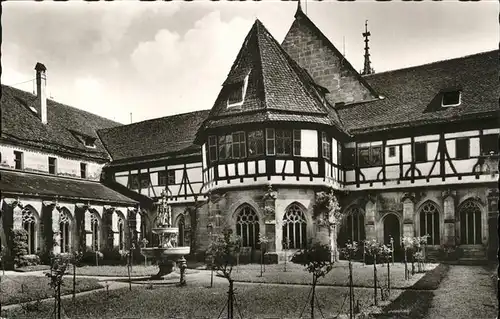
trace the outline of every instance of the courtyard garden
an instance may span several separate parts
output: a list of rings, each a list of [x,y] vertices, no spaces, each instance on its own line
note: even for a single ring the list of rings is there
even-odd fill
[[[49,298],[54,296],[54,291],[50,286],[50,279],[46,277],[34,276],[1,276],[0,291],[0,302],[2,305],[6,305],[19,303],[38,300],[40,299]],[[75,289],[77,293],[80,292],[98,289],[103,287],[96,279],[90,278],[79,278],[76,282]],[[63,295],[72,294],[73,290],[72,278],[64,278],[64,282],[61,288],[61,294]]]

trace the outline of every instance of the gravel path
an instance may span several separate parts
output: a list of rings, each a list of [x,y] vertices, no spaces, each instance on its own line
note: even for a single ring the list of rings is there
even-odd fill
[[[493,319],[497,317],[498,313],[498,303],[495,289],[494,282],[491,276],[496,274],[496,270],[491,267],[481,266],[465,266],[453,265],[437,290],[434,291],[434,297],[426,319],[442,318],[463,319],[475,318],[482,319]]]

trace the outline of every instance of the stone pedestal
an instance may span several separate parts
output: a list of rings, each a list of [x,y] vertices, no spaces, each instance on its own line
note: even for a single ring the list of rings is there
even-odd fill
[[[487,197],[488,203],[488,242],[487,251],[488,259],[493,260],[497,260],[498,248],[499,248],[498,237],[498,218],[499,214],[498,209],[498,203],[499,197],[497,188],[489,191],[488,198]]]
[[[276,242],[276,238],[275,221],[266,221],[265,224],[265,231],[266,237],[270,239],[268,243],[267,244],[267,252],[272,253],[276,252],[276,248],[279,243]]]

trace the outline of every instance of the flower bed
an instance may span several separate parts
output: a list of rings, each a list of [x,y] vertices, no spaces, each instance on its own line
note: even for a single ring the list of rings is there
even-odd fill
[[[17,268],[14,270],[17,272],[26,272],[41,271],[45,271],[50,270],[50,266],[40,264],[42,265],[36,265],[28,266]]]
[[[265,265],[265,271],[260,278],[260,265],[256,264],[240,265],[233,270],[233,277],[235,281],[246,282],[257,282],[291,284],[311,284],[312,276],[300,265],[291,263],[287,263],[287,272],[283,271],[285,265]],[[348,286],[348,262],[344,261],[340,261],[335,264],[333,270],[318,282],[318,285]],[[411,277],[410,280],[404,280],[404,264],[400,263],[390,264],[391,278],[391,287],[403,289],[408,288],[415,284],[418,280],[424,276],[424,273],[418,273]],[[355,287],[373,287],[373,265],[364,265],[363,263],[353,262],[353,281]],[[386,285],[387,279],[387,268],[386,264],[377,264],[377,272],[378,280],[381,285]],[[437,264],[426,264],[426,269],[429,270],[435,268]],[[410,270],[412,265],[409,265]]]
[[[2,305],[12,304],[24,302],[33,301],[50,297],[53,297],[54,291],[49,285],[50,279],[46,277],[34,276],[13,276],[15,277],[2,276],[2,281],[0,285],[1,290],[0,295],[0,301]],[[79,292],[103,288],[96,279],[86,278],[79,278],[76,282],[76,291]],[[64,278],[64,281],[61,290],[61,295],[71,294],[73,289],[72,278]]]
[[[227,286],[219,286],[209,289],[202,287],[188,286],[180,287],[155,287],[151,290],[144,287],[136,287],[130,292],[127,288],[109,291],[109,296],[103,291],[79,297],[74,304],[69,300],[63,300],[63,307],[67,318],[162,318],[175,316],[177,318],[217,318],[223,308],[227,303]],[[235,284],[236,294],[235,317],[239,317],[240,311],[243,318],[298,318],[306,303],[310,287],[297,287]],[[330,287],[318,287],[317,292],[318,300],[325,318],[333,318],[340,312],[345,314],[349,308],[349,304],[347,296],[348,288]],[[39,311],[25,313],[20,309],[5,311],[6,317],[39,318],[49,318],[53,310],[53,304],[47,303],[41,305]],[[372,291],[368,289],[361,289],[355,293],[358,299],[367,300],[371,298]],[[311,311],[307,303],[303,316],[308,316]],[[320,312],[316,311],[317,317],[321,317]]]

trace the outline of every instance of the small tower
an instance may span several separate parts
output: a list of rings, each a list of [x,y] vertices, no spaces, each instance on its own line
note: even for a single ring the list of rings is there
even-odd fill
[[[364,42],[365,42],[365,46],[364,51],[365,49],[364,58],[364,68],[361,75],[365,75],[374,73],[374,71],[371,67],[369,48],[368,44],[369,42],[369,36],[371,36],[371,34],[368,30],[367,28],[367,24],[368,20],[366,20],[365,23],[365,32],[363,33],[362,34],[365,39]]]

